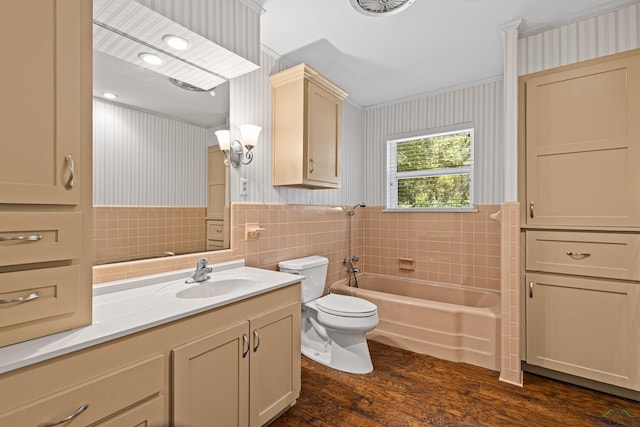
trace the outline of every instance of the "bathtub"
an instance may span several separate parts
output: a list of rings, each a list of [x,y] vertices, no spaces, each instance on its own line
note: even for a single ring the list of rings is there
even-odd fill
[[[368,339],[389,345],[451,361],[468,363],[494,370],[500,370],[500,293],[473,289],[468,287],[428,283],[424,281],[364,273],[358,276],[358,288],[349,287],[346,280],[335,282],[330,286],[331,292],[359,297],[370,301],[377,305],[380,322],[378,327],[366,335]]]

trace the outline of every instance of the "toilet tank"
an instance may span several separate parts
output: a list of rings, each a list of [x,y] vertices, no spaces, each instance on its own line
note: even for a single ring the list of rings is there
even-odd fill
[[[328,259],[321,256],[311,256],[279,262],[279,270],[286,273],[299,274],[305,276],[301,283],[302,295],[302,303],[306,303],[323,295],[325,284],[328,265]]]

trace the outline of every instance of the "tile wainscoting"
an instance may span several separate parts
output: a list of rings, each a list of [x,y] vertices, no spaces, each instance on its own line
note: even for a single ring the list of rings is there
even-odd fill
[[[429,213],[425,212],[405,213],[383,212],[381,207],[360,208],[352,218],[352,254],[360,257],[359,267],[363,271],[499,290],[500,286],[500,226],[488,216],[500,209],[498,205],[477,206],[478,213]],[[249,203],[233,203],[231,211],[231,250],[204,252],[176,257],[167,257],[94,266],[94,284],[195,266],[196,260],[204,256],[214,263],[244,258],[249,266],[276,270],[278,261],[315,254],[325,256],[330,260],[327,284],[347,277],[341,261],[348,256],[348,207]],[[256,238],[245,239],[246,223],[257,224],[263,229]],[[414,271],[400,270],[398,264],[399,257],[414,259]]]

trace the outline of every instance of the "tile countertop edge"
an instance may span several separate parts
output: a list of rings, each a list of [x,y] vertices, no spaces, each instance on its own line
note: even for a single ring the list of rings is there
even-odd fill
[[[244,272],[260,273],[267,283],[247,292],[222,300],[215,298],[202,298],[190,300],[170,299],[166,298],[162,303],[145,310],[145,316],[130,316],[118,317],[101,322],[96,320],[90,325],[65,331],[0,348],[0,375],[44,361],[162,325],[184,318],[218,308],[297,283],[303,277],[286,273],[249,267],[239,267]],[[140,287],[132,286],[123,281],[114,282],[113,289],[118,293],[133,291],[139,292],[141,287],[149,289],[149,295],[155,295],[159,288],[166,286],[166,281],[149,285],[149,277],[144,277],[139,279]],[[156,280],[166,278],[173,280],[185,273],[193,272],[191,270],[177,271],[153,276]],[[99,291],[97,298],[109,294]],[[228,269],[218,270],[214,269],[214,273],[218,271],[232,272]]]

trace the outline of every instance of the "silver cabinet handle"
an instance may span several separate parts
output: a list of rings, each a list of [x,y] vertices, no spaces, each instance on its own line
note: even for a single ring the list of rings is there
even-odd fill
[[[0,241],[37,241],[42,240],[43,236],[39,234],[31,234],[33,235],[20,236],[4,237],[0,236]]]
[[[250,347],[249,343],[249,339],[247,335],[248,334],[243,334],[242,338],[243,340],[243,350],[242,357],[245,358],[249,352]]]
[[[254,329],[253,333],[254,339],[254,344],[253,351],[256,352],[260,344],[260,339],[259,334],[257,329]]]
[[[51,427],[63,424],[74,419],[80,415],[88,409],[89,405],[88,404],[84,404],[78,408],[74,413],[63,419],[59,421],[51,422],[45,422],[41,423],[36,427]]]
[[[534,282],[530,281],[529,284],[529,298],[533,298],[533,292]]]
[[[309,159],[310,168],[309,172],[312,173],[313,173],[315,168],[314,165],[314,161],[313,159]]]
[[[574,252],[568,251],[570,252],[566,252],[566,256],[567,255],[575,259],[583,259],[588,257],[592,255],[590,253],[586,253]]]
[[[66,162],[69,169],[69,176],[65,184],[65,188],[69,190],[73,188],[74,186],[75,169],[74,165],[74,161],[73,156],[69,154],[65,156],[65,162]]]
[[[0,305],[6,304],[21,303],[31,301],[36,299],[40,297],[41,296],[40,292],[33,292],[28,295],[23,297],[14,298],[16,299],[6,300],[0,299]]]
[[[532,200],[529,205],[529,208],[530,218],[534,219],[534,203]]]

